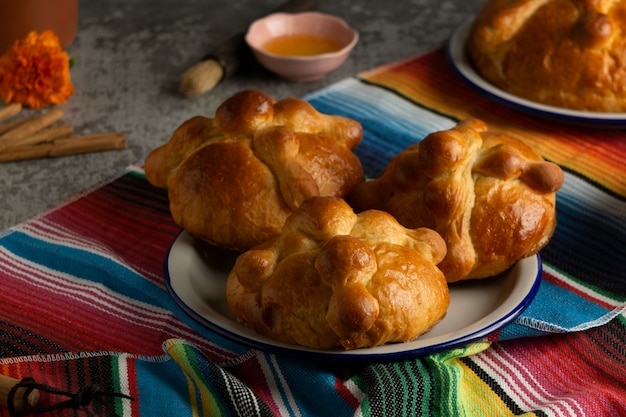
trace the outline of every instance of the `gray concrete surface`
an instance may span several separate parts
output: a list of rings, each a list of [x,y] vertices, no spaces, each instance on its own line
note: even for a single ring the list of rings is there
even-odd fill
[[[419,54],[443,44],[458,25],[479,8],[482,0],[411,0],[391,1],[369,0],[321,0],[319,10],[340,16],[360,32],[360,40],[347,62],[339,69],[317,81],[302,83],[285,81],[263,70],[244,71],[217,86],[213,91],[195,99],[184,98],[177,90],[180,75],[213,47],[233,34],[245,30],[250,22],[280,4],[281,0],[80,0],[79,35],[67,51],[77,60],[70,73],[77,93],[63,106],[66,121],[74,125],[77,135],[121,130],[126,134],[128,148],[124,150],[0,164],[0,231],[13,226],[65,201],[83,190],[88,189],[121,174],[128,165],[145,157],[150,150],[168,140],[173,130],[185,120],[196,115],[212,116],[218,105],[235,92],[248,88],[261,89],[277,98],[303,95],[368,69]]]

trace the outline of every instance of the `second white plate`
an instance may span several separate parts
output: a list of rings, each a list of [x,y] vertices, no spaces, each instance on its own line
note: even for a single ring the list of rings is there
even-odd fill
[[[208,329],[229,339],[255,348],[275,353],[294,355],[304,359],[341,360],[360,360],[381,361],[405,359],[451,349],[485,338],[514,319],[530,304],[538,289],[541,277],[541,263],[538,255],[523,259],[506,272],[494,278],[455,283],[450,285],[451,303],[445,318],[429,332],[410,342],[391,344],[370,348],[347,351],[343,350],[317,350],[295,345],[285,344],[263,336],[240,324],[231,314],[225,296],[226,280],[236,258],[235,253],[220,250],[201,244],[184,230],[175,240],[169,249],[165,262],[166,284],[172,298],[190,316]]]
[[[585,125],[593,127],[626,127],[626,113],[587,112],[547,105],[522,98],[504,91],[482,78],[474,69],[465,49],[465,45],[474,19],[470,18],[457,29],[450,39],[448,45],[448,56],[452,66],[460,77],[490,99],[512,108],[531,114],[574,124]]]

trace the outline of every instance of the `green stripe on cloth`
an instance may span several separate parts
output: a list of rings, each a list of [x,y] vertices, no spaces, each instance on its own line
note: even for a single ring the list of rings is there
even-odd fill
[[[478,342],[465,347],[408,361],[372,364],[360,374],[354,377],[355,384],[369,394],[360,405],[360,411],[363,416],[453,416],[469,416],[490,415],[481,413],[489,408],[484,400],[492,400],[493,394],[476,375],[468,375],[468,370],[461,359],[489,348],[490,342]]]

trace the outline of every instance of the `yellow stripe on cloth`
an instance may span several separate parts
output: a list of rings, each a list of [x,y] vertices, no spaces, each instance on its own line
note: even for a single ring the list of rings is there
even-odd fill
[[[503,400],[486,381],[481,378],[462,362],[458,361],[457,365],[465,376],[459,389],[459,398],[460,402],[459,406],[463,408],[466,416],[516,416],[520,415],[511,410]],[[528,412],[521,415],[524,416],[536,416],[535,412]]]
[[[491,385],[465,363],[464,359],[480,353],[490,347],[490,342],[485,341],[471,344],[467,346],[436,354],[423,358],[432,379],[433,388],[439,392],[434,392],[432,405],[433,409],[429,411],[431,416],[452,415],[459,417],[472,417],[476,416],[487,417],[491,416],[504,417],[520,415],[510,408],[503,398],[501,387]],[[529,417],[537,415],[533,412],[528,412],[521,415]]]
[[[212,391],[209,382],[205,379],[196,359],[196,354],[193,347],[182,341],[174,339],[164,342],[164,349],[180,367],[188,383],[188,387],[190,404],[193,416],[213,416],[217,417],[229,415],[223,407],[222,401],[218,394]]]

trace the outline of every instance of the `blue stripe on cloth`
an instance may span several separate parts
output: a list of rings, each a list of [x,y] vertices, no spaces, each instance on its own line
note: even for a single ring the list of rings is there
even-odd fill
[[[353,151],[361,160],[366,176],[371,177],[379,176],[391,158],[411,144],[419,141],[432,132],[451,128],[456,124],[454,120],[434,113],[416,105],[405,99],[385,89],[364,83],[355,78],[348,78],[342,81],[304,97],[308,101],[321,113],[339,115],[357,120],[362,124],[364,132],[363,142]]]
[[[504,327],[499,336],[501,340],[524,336],[584,330],[599,325],[604,324],[622,313],[626,305],[610,310],[579,296],[573,292],[547,281],[543,280],[540,285],[539,291],[530,305],[512,324]]]
[[[123,264],[101,254],[78,248],[59,244],[37,238],[20,231],[15,231],[1,238],[0,244],[12,253],[29,261],[49,269],[97,284],[108,290],[140,302],[152,305],[165,311],[175,312],[177,317],[189,327],[207,339],[215,342],[223,348],[239,354],[246,352],[249,348],[228,340],[208,330],[191,318],[179,308],[164,288],[158,286]]]
[[[299,414],[293,391],[291,393],[290,385],[286,383],[287,379],[282,374],[282,369],[279,363],[276,361],[277,357],[273,355],[263,355],[271,373],[270,379],[276,383],[278,387],[278,392],[274,391],[275,401],[280,402],[290,416],[297,415]]]
[[[135,361],[135,367],[137,378],[138,397],[140,401],[140,416],[197,416],[192,409],[190,401],[189,383],[177,362],[167,355],[162,357],[150,357],[140,358]]]
[[[45,240],[40,239],[20,231],[16,231],[2,239],[1,244],[14,254],[49,269],[81,279],[102,284],[116,292],[131,298],[157,306],[162,306],[169,303],[167,293],[124,265],[98,253]]]

